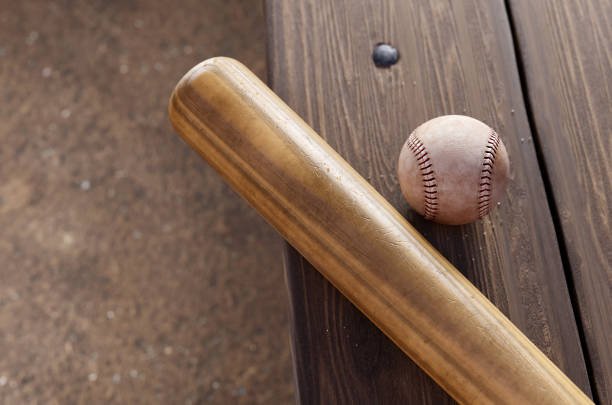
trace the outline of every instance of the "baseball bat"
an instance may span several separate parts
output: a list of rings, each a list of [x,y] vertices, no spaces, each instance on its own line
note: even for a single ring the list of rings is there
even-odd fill
[[[170,100],[169,114],[176,131],[254,208],[343,294],[455,399],[462,404],[592,404],[591,400],[421,235],[366,181],[276,95],[247,68],[235,60],[219,57],[204,61],[189,71],[178,84]]]

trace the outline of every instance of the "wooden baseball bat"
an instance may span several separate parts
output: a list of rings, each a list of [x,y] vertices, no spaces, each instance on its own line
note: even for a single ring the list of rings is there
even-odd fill
[[[179,82],[170,100],[169,111],[171,120],[178,133],[246,200],[289,242],[375,324],[454,398],[463,404],[592,404],[591,400],[455,268],[438,252],[366,181],[259,79],[240,63],[229,58],[212,58],[194,67]]]

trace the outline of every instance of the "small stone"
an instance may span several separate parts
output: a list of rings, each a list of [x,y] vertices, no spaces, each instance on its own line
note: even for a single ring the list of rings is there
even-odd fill
[[[29,45],[31,45],[35,43],[39,37],[39,33],[36,31],[31,31],[26,39],[26,43]]]
[[[166,346],[164,349],[164,354],[167,355],[171,355],[173,352],[173,348],[170,346]]]
[[[8,378],[7,377],[3,375],[4,376],[0,376],[0,386],[2,387],[6,385],[8,381]]]
[[[63,109],[60,114],[63,119],[67,119],[68,118],[71,116],[71,110],[69,109]]]
[[[62,240],[63,238],[63,243],[66,245],[72,245],[74,242],[74,238],[71,234],[67,233],[65,235],[64,233]]]
[[[90,189],[91,185],[90,181],[88,180],[83,180],[80,184],[80,186],[81,190],[86,191]]]
[[[91,382],[93,382],[97,380],[98,376],[96,373],[90,373],[88,376],[88,380]]]
[[[16,291],[12,289],[11,288],[8,292],[9,298],[14,301],[15,301],[19,300],[20,296],[20,294]]]
[[[112,379],[115,384],[117,384],[121,381],[121,377],[120,374],[114,374]]]
[[[109,320],[110,320],[114,319],[115,315],[114,311],[110,310],[112,311],[107,311],[106,315]]]
[[[46,78],[52,75],[52,69],[49,67],[44,67],[41,72],[42,76]]]
[[[218,390],[220,387],[220,383],[216,381],[213,381],[211,385],[213,389],[214,390]]]
[[[121,64],[119,68],[120,73],[123,74],[127,74],[129,71],[129,66],[126,64]]]
[[[141,239],[142,237],[142,232],[138,231],[140,230],[136,230],[132,232],[132,235],[134,239]]]
[[[47,148],[41,152],[41,156],[43,159],[47,159],[55,155],[56,153],[56,151],[52,148]]]
[[[132,378],[137,378],[138,376],[138,371],[134,369],[131,369],[129,373]]]

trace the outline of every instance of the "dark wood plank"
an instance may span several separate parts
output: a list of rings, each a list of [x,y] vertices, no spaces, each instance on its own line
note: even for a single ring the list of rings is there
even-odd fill
[[[542,1],[511,0],[510,4],[518,41],[517,45],[522,59],[531,112],[556,207],[573,280],[596,392],[602,403],[612,403],[612,311],[612,225],[612,159],[612,2],[595,0],[577,1],[546,0]]]
[[[298,1],[268,0],[269,74],[272,88],[411,221],[419,230],[589,395],[590,389],[553,226],[526,115],[506,10],[502,1],[443,2],[439,1]],[[400,403],[444,404],[454,402],[309,265],[289,248],[285,261],[292,309],[293,344],[298,396],[302,403]],[[500,206],[485,220],[462,227],[444,227],[425,221],[411,211],[402,199],[395,173],[399,149],[412,129],[429,118],[452,113],[472,115],[499,130],[512,161],[511,184]],[[389,69],[375,68],[370,52],[378,42],[388,42],[400,49],[400,61]]]

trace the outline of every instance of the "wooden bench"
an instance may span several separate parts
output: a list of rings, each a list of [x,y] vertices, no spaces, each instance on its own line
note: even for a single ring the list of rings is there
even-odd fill
[[[609,76],[612,71],[612,3],[594,0],[580,2],[550,0],[450,1],[353,0],[349,1],[267,0],[269,83],[274,90],[412,223],[586,393],[601,403],[612,403],[612,313],[612,228],[610,224],[612,178],[612,86]],[[442,404],[455,402],[374,326],[295,251],[287,245],[285,258],[291,308],[292,337],[298,402],[306,404]],[[419,124],[435,116],[454,113],[475,116],[498,130],[508,150],[512,164],[511,183],[501,204],[483,221],[460,227],[439,226],[416,215],[402,199],[395,175],[398,153],[408,134]],[[400,51],[399,62],[389,68],[376,68],[371,55],[377,43],[389,43]]]

